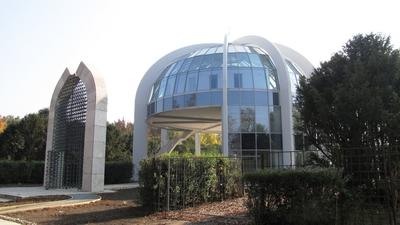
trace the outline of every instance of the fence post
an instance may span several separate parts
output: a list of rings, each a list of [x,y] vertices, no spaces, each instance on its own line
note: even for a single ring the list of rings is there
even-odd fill
[[[171,159],[172,158],[168,157],[168,168],[167,183],[167,211],[171,210],[170,209],[170,170],[171,166],[170,163]]]

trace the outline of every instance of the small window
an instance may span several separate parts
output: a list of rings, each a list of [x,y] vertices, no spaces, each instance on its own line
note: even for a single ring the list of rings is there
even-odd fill
[[[235,73],[234,76],[234,83],[233,87],[236,88],[241,88],[242,86],[242,74],[240,73]]]
[[[199,72],[198,87],[199,92],[201,90],[209,90],[210,71],[206,70],[207,71],[203,71]]]

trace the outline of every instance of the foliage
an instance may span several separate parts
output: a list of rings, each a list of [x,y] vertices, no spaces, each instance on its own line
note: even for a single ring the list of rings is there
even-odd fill
[[[310,78],[301,80],[297,96],[298,108],[303,122],[301,130],[304,130],[309,139],[309,142],[319,149],[334,165],[341,166],[342,155],[346,154],[345,148],[354,147],[362,147],[377,148],[381,146],[392,146],[400,144],[400,94],[400,62],[399,51],[393,49],[389,38],[376,34],[368,34],[355,36],[345,44],[342,50],[334,54],[329,61],[321,63],[320,67],[316,69]]]
[[[272,169],[246,174],[243,177],[248,196],[248,200],[247,207],[256,224],[291,225],[291,224],[302,225],[324,225],[322,224],[330,225],[335,224],[336,214],[336,205],[338,194],[343,191],[344,181],[341,177],[341,173],[333,169],[311,168],[304,168],[300,169]]]
[[[25,160],[43,160],[44,158],[46,142],[47,131],[47,127],[48,109],[43,109],[36,113],[27,115],[23,118],[21,120],[10,117],[8,118],[7,123],[8,125],[6,129],[0,136],[0,159]]]
[[[105,184],[111,184],[126,183],[130,182],[130,180],[132,176],[132,162],[114,161],[109,161],[105,163]]]
[[[0,161],[0,184],[16,184],[20,183],[31,184],[39,184],[43,183],[44,162],[40,161]]]
[[[3,133],[7,126],[6,118],[0,116],[0,134]]]
[[[189,153],[183,154],[176,154],[164,155],[157,158],[150,158],[141,161],[141,170],[139,174],[140,194],[141,200],[145,207],[152,209],[164,210],[168,208],[173,209],[185,208],[196,204],[229,198],[241,195],[240,170],[240,164],[238,161],[222,157],[200,156],[196,157]]]
[[[106,146],[106,161],[132,161],[133,139],[133,124],[123,120],[119,120],[113,123],[107,123]]]
[[[0,184],[43,184],[44,168],[44,161],[4,161],[0,161]],[[129,182],[132,175],[132,163],[128,162],[105,162],[105,184],[124,183]]]

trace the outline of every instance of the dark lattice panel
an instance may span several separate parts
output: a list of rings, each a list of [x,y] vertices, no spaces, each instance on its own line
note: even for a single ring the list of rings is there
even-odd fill
[[[82,182],[83,153],[84,147],[85,128],[87,108],[87,94],[85,85],[77,76],[71,76],[64,85],[57,99],[55,110],[53,137],[52,143],[54,148],[48,152],[47,175],[48,177],[46,185],[47,188],[70,188],[72,187],[81,188]]]

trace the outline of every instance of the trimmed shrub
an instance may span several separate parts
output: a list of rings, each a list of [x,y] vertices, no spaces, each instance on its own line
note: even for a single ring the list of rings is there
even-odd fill
[[[105,184],[111,184],[126,183],[130,182],[132,175],[132,162],[126,161],[114,161],[110,162],[106,162],[105,165]]]
[[[179,209],[202,203],[226,199],[243,195],[242,191],[240,163],[238,160],[217,156],[210,157],[206,156],[191,156],[193,155],[167,156],[165,155],[161,157],[145,159],[141,161],[141,169],[139,173],[140,195],[142,203],[146,208],[154,210]]]
[[[0,184],[43,184],[44,168],[44,161],[0,161]],[[105,162],[105,184],[126,183],[130,181],[132,174],[132,162]]]
[[[16,184],[20,183],[31,184],[39,184],[43,183],[43,179],[44,163],[41,161],[0,161],[0,184]]]
[[[300,169],[270,169],[244,175],[244,181],[248,197],[247,206],[251,215],[254,219],[255,224],[286,225],[330,225],[335,224],[337,212],[338,196],[343,191],[344,183],[340,172],[335,169],[309,168],[302,168]]]

